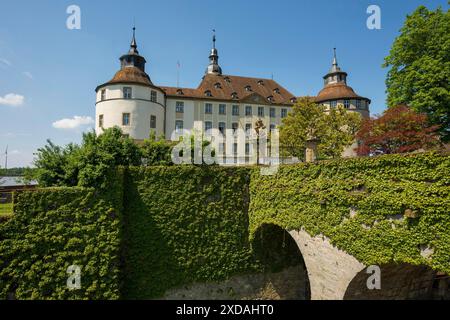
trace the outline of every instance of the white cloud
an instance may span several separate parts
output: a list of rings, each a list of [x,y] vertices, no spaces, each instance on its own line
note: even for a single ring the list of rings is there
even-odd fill
[[[84,125],[87,125],[94,124],[94,120],[91,117],[87,116],[75,116],[72,118],[67,118],[56,121],[52,124],[54,128],[61,129],[74,129]]]
[[[0,65],[7,66],[9,67],[13,65],[12,64],[9,60],[2,58],[0,58]]]
[[[32,79],[33,79],[33,76],[30,72],[26,71],[28,72],[23,72],[23,76],[24,74],[27,78]]]
[[[19,106],[23,104],[24,102],[25,97],[24,96],[12,93],[8,93],[10,94],[7,94],[3,97],[0,96],[0,105]]]

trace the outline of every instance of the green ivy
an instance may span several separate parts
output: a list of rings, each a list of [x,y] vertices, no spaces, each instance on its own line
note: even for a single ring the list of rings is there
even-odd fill
[[[281,166],[275,176],[262,176],[256,167],[181,166],[163,167],[133,167],[120,170],[108,178],[110,186],[106,192],[80,188],[60,188],[18,193],[15,198],[15,217],[0,225],[0,298],[7,298],[13,293],[19,299],[118,299],[160,298],[170,288],[182,287],[197,281],[220,281],[234,275],[277,270],[300,262],[283,249],[295,251],[291,244],[279,245],[285,235],[269,225],[279,226],[286,231],[303,228],[312,235],[324,234],[338,248],[347,252],[365,264],[404,263],[425,265],[450,274],[450,156],[437,153],[425,153],[407,156],[399,155],[325,161],[317,163]],[[66,268],[74,263],[82,266],[82,286],[81,290],[69,291],[66,287]],[[430,258],[421,257],[421,247],[430,247],[435,251]]]
[[[276,176],[261,176],[255,171],[252,175],[250,189],[250,231],[251,237],[263,223],[271,223],[279,225],[288,230],[296,230],[303,228],[312,235],[321,234],[329,238],[334,245],[352,255],[365,264],[380,264],[392,262],[428,265],[432,268],[450,274],[450,156],[436,153],[426,153],[415,155],[393,155],[369,158],[360,158],[321,162],[317,164],[302,164],[281,167]],[[435,251],[430,258],[422,257],[420,247],[429,247]]]
[[[120,184],[116,188],[110,187],[108,195],[100,194],[95,189],[73,188],[52,188],[16,193],[14,200],[14,218],[0,224],[0,299],[118,299],[120,292],[120,272],[121,214],[120,210],[122,197]],[[67,286],[67,268],[71,265],[78,265],[81,269],[81,289],[71,290]],[[112,182],[121,176],[115,175],[109,180]]]

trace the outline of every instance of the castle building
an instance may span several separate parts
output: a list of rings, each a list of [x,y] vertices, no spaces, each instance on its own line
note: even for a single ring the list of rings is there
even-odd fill
[[[145,71],[146,59],[139,54],[135,35],[135,28],[133,28],[133,35],[129,51],[120,57],[121,68],[112,79],[96,88],[96,133],[101,134],[104,128],[118,126],[127,135],[138,141],[148,138],[151,131],[155,132],[157,136],[162,135],[169,140],[174,132],[194,129],[194,122],[202,124],[204,130],[215,128],[224,133],[226,129],[253,129],[256,121],[261,120],[269,130],[281,124],[297,100],[296,96],[272,79],[246,77],[223,74],[220,66],[215,34],[213,38],[213,44],[209,57],[209,64],[201,81],[197,88],[168,87],[155,85]],[[361,113],[365,117],[369,115],[369,99],[358,96],[346,83],[347,74],[339,69],[335,55],[332,68],[325,78],[325,85],[316,98],[316,102],[332,107],[341,103],[349,110]]]

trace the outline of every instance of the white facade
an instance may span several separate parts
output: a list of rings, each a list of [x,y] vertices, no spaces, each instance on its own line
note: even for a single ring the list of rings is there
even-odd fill
[[[116,126],[122,129],[123,133],[137,140],[142,140],[148,138],[151,131],[155,132],[157,136],[164,134],[165,116],[165,94],[160,90],[142,85],[128,84],[112,84],[101,88],[97,91],[96,98],[96,130],[97,134],[101,134],[104,128],[110,128]],[[131,98],[125,98],[124,92],[125,88],[131,88]],[[156,96],[156,100],[152,102],[152,93]]]

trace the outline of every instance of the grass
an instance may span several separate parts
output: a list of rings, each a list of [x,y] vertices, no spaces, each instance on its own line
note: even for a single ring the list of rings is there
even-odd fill
[[[9,203],[3,204],[0,203],[0,218],[3,217],[10,217],[13,213],[13,203]]]

